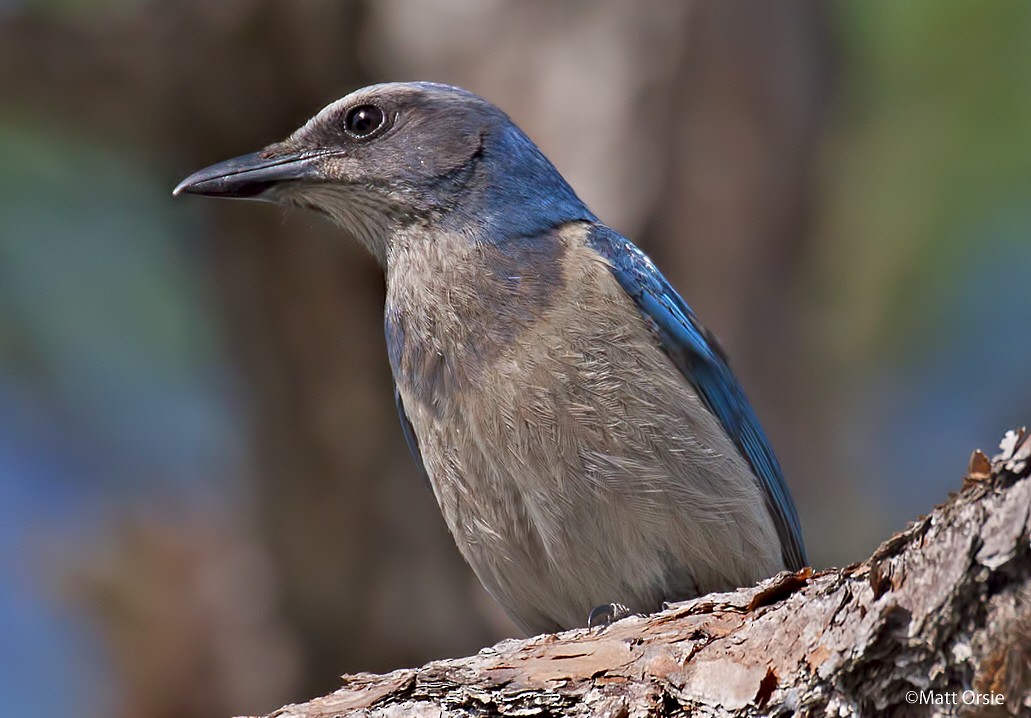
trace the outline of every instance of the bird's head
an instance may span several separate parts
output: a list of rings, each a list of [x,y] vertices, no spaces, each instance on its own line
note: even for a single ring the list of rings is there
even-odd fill
[[[463,232],[482,239],[532,235],[567,221],[594,218],[545,156],[501,110],[475,95],[455,87],[429,83],[388,83],[363,88],[329,105],[289,137],[258,152],[215,164],[189,176],[173,191],[221,197],[255,199],[298,205],[319,210],[357,237],[384,263],[394,238],[413,228]]]

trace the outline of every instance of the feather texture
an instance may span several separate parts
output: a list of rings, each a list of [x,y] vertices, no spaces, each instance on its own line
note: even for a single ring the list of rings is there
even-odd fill
[[[799,519],[777,459],[754,412],[715,338],[700,325],[692,311],[645,254],[632,243],[606,227],[599,226],[591,233],[590,244],[611,263],[613,273],[620,285],[633,300],[655,333],[658,340],[685,377],[697,390],[710,410],[717,416],[727,432],[754,470],[762,485],[782,543],[785,565],[792,570],[800,570],[807,562]]]

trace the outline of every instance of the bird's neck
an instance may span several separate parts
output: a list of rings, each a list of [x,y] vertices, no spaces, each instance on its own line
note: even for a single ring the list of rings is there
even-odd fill
[[[514,125],[510,124],[483,137],[480,149],[461,170],[448,178],[451,183],[446,192],[448,210],[437,219],[440,230],[469,237],[478,242],[507,243],[513,238],[525,238],[541,236],[564,224],[579,221],[596,221],[596,217],[580,199],[558,171],[529,138]]]
[[[438,403],[471,380],[473,374],[497,360],[520,336],[538,320],[565,284],[564,258],[568,251],[570,236],[570,223],[532,237],[511,237],[504,241],[472,241],[468,233],[439,232],[430,237],[419,235],[398,240],[387,257],[386,338],[392,366],[397,383],[429,403]]]
[[[479,149],[463,164],[416,186],[391,187],[387,198],[351,197],[349,202],[333,203],[340,223],[346,226],[367,215],[363,226],[350,228],[388,271],[402,262],[390,260],[392,254],[402,258],[423,250],[428,258],[434,255],[433,245],[447,246],[456,258],[474,246],[494,244],[501,246],[545,236],[557,227],[576,222],[598,221],[553,165],[517,127],[509,125],[496,132],[482,134]],[[438,259],[444,265],[450,258],[442,255]]]

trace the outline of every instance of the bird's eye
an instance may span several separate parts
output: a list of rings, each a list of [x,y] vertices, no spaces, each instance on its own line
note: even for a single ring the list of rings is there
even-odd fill
[[[360,105],[352,108],[346,113],[344,124],[347,132],[357,138],[367,137],[380,128],[385,122],[385,114],[380,108],[373,105]]]

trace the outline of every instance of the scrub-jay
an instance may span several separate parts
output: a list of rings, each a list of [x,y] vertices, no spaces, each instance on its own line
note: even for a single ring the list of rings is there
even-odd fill
[[[799,520],[774,453],[720,347],[645,253],[596,218],[532,141],[498,108],[466,90],[432,83],[390,83],[363,88],[329,105],[282,143],[200,170],[183,181],[174,192],[266,200],[318,209],[358,239],[378,260],[386,274],[385,332],[402,429],[462,554],[491,594],[527,632],[553,631],[658,609],[663,603],[750,584],[783,569],[799,570],[806,562]]]

